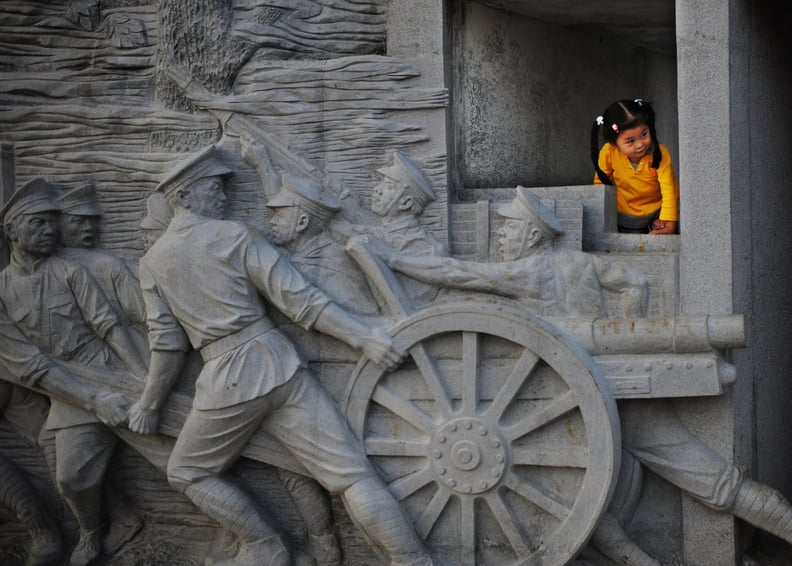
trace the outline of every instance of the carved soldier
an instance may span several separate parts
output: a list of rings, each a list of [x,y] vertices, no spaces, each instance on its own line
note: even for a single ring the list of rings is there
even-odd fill
[[[455,259],[399,256],[379,250],[392,268],[424,281],[449,287],[490,292],[515,298],[531,310],[549,316],[604,315],[602,289],[621,291],[625,317],[639,316],[644,312],[646,281],[639,275],[590,254],[553,251],[549,244],[563,230],[556,217],[529,190],[519,187],[515,199],[498,210],[505,223],[499,232],[499,246],[503,262],[498,264],[460,261]],[[777,490],[744,477],[733,464],[704,444],[683,425],[671,404],[663,399],[624,400],[619,403],[623,448],[653,472],[714,509],[728,512],[783,539],[792,545],[792,506]],[[660,564],[629,543],[612,516],[606,514],[604,523],[594,536],[593,542],[608,555],[634,566]]]
[[[92,184],[85,184],[60,194],[56,201],[61,211],[60,233],[63,247],[56,252],[58,256],[83,266],[100,286],[113,307],[131,323],[145,324],[145,313],[138,279],[122,259],[110,253],[97,249],[100,233],[101,210],[98,205],[95,190]],[[138,328],[137,333],[144,338],[144,333]],[[141,349],[141,355],[147,356],[147,352]]]
[[[581,252],[555,250],[552,246],[553,240],[564,230],[557,218],[529,191],[521,188],[513,201],[497,210],[505,222],[498,233],[499,250],[503,261],[499,263],[486,263],[462,261],[448,257],[414,257],[390,253],[386,259],[393,269],[425,282],[447,287],[488,292],[515,298],[537,313],[550,316],[606,316],[606,311],[602,290],[606,289],[621,293],[624,316],[642,316],[645,310],[648,287],[646,279],[634,271],[595,255]]]
[[[375,170],[381,176],[381,180],[373,189],[371,200],[371,210],[382,218],[382,229],[385,242],[399,252],[412,256],[420,255],[441,256],[448,255],[445,246],[418,222],[417,217],[421,215],[428,204],[436,200],[434,193],[428,180],[414,162],[400,151],[395,151],[393,156],[391,165]]]
[[[13,426],[29,443],[33,443],[44,424],[49,410],[49,399],[29,389],[35,387],[59,399],[85,408],[97,414],[102,421],[112,426],[120,424],[125,418],[129,402],[123,395],[108,392],[92,391],[84,386],[53,359],[28,340],[8,317],[4,310],[0,308],[0,362],[7,371],[3,373],[4,383],[0,383],[0,406]],[[29,531],[31,542],[27,563],[31,566],[44,566],[59,563],[63,553],[63,543],[57,527],[47,512],[34,489],[18,469],[9,462],[0,459],[0,500],[13,510]],[[47,444],[42,447],[47,457]],[[4,393],[10,394],[10,398],[5,398]]]
[[[42,179],[35,179],[19,188],[0,211],[0,220],[11,246],[10,265],[0,273],[0,306],[31,343],[57,358],[83,363],[98,368],[126,367],[138,374],[145,374],[145,367],[128,332],[98,286],[82,267],[52,255],[57,244],[60,214],[52,187]],[[102,485],[115,443],[115,436],[89,411],[53,396],[46,429],[55,431],[56,457],[56,485],[79,522],[80,539],[71,556],[71,564],[88,564],[102,553]]]
[[[102,212],[98,205],[95,187],[89,183],[85,183],[60,195],[57,199],[58,204],[61,210],[61,241],[64,246],[70,248],[94,248],[98,245],[100,236],[100,228]]]
[[[437,200],[428,180],[416,164],[402,152],[394,151],[391,165],[375,170],[382,180],[372,190],[370,210],[381,218],[381,226],[373,234],[398,253],[414,256],[448,256],[448,249],[417,220],[428,204]],[[405,291],[416,305],[429,303],[436,298],[439,289],[415,279],[400,277]]]
[[[197,381],[193,407],[179,435],[168,466],[168,480],[192,500],[194,504],[241,539],[241,549],[228,564],[266,564],[270,566],[291,564],[290,555],[279,535],[257,511],[251,497],[223,475],[235,463],[252,434],[263,425],[296,457],[329,492],[340,494],[352,518],[390,555],[394,565],[432,563],[390,492],[376,474],[334,401],[304,364],[291,343],[269,322],[268,305],[276,306],[306,328],[326,332],[364,351],[376,363],[393,368],[404,355],[383,330],[365,325],[341,309],[305,279],[271,243],[245,224],[221,220],[226,204],[222,178],[231,171],[220,163],[212,146],[177,165],[158,186],[174,209],[174,217],[165,233],[141,260],[141,277],[148,318],[152,354],[149,377],[143,395],[130,412],[130,428],[140,432],[156,431],[159,410],[179,372],[189,345],[201,352],[205,365]]]
[[[366,279],[341,245],[332,239],[327,229],[328,221],[342,207],[338,199],[313,180],[286,173],[282,175],[281,190],[265,204],[272,210],[270,225],[274,242],[285,247],[290,254],[290,260],[310,282],[322,288],[338,305],[351,312],[362,315],[376,315],[379,310]]]

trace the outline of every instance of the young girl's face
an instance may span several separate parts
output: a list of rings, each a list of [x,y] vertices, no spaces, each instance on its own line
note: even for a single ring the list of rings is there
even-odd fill
[[[648,153],[651,148],[651,136],[648,126],[644,125],[638,125],[638,126],[621,131],[616,140],[616,147],[623,153],[633,162],[638,163],[642,157]]]

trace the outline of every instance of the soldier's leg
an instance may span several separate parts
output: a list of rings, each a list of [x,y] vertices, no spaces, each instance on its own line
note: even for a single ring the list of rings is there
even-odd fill
[[[415,565],[432,564],[431,559],[391,493],[377,475],[336,404],[314,376],[309,371],[301,371],[287,383],[270,393],[277,408],[264,421],[265,428],[279,439],[319,482],[331,493],[339,493],[351,517],[372,540],[388,553],[393,565]]]
[[[628,452],[622,450],[621,462],[616,490],[607,511],[602,517],[589,543],[600,552],[618,564],[626,566],[659,566],[660,563],[649,555],[627,535],[622,526],[622,521],[628,521],[633,515],[642,486],[643,478],[641,464]]]
[[[63,553],[63,547],[60,533],[44,507],[32,485],[27,481],[21,471],[9,461],[0,456],[0,504],[14,512],[19,519],[26,527],[31,537],[31,547],[29,553],[28,564],[35,566],[41,566],[50,565],[58,562]]]
[[[683,489],[715,510],[728,511],[749,523],[773,534],[792,544],[792,506],[780,493],[768,486],[743,478],[735,466],[703,443],[682,424],[672,406],[666,401],[634,402],[620,407],[624,447],[650,469],[673,484]]]
[[[98,423],[90,423],[67,428],[56,431],[56,481],[58,489],[72,511],[80,528],[80,539],[71,556],[70,562],[73,566],[89,564],[102,553],[102,536],[104,528],[102,513],[102,495],[104,478],[115,446],[116,438],[108,428]]]
[[[236,461],[250,438],[260,426],[261,420],[270,410],[270,403],[266,396],[226,408],[213,410],[191,410],[176,442],[168,466],[168,480],[172,486],[186,495],[200,510],[237,536],[243,542],[236,557],[220,564],[287,566],[291,564],[291,558],[280,536],[267,522],[257,508],[255,501],[242,489],[222,476]]]
[[[778,491],[768,486],[746,478],[740,484],[730,510],[737,517],[782,539],[788,544],[792,544],[792,507],[787,499],[782,496]]]
[[[602,517],[591,539],[591,543],[596,549],[616,563],[627,566],[660,566],[660,562],[646,554],[624,531],[616,517],[607,511]]]
[[[665,400],[639,400],[618,404],[622,425],[622,446],[651,471],[715,509],[726,510],[733,500],[741,479],[740,472],[726,459],[706,445],[685,427],[671,404]]]
[[[104,502],[104,508],[108,517],[108,527],[102,542],[104,554],[114,554],[137,534],[143,528],[143,522],[139,515],[133,510],[122,493],[114,486],[105,481],[103,494]]]
[[[8,403],[3,414],[18,434],[32,446],[37,446],[38,438],[45,424],[49,412],[50,404],[49,398],[39,393],[17,386],[12,386]]]
[[[4,414],[18,434],[33,446],[38,446],[42,451],[51,479],[55,483],[56,456],[55,439],[55,432],[45,429],[45,424],[49,413],[50,401],[48,397],[39,393],[18,386],[14,386],[10,400]]]
[[[337,538],[333,530],[332,506],[327,493],[314,479],[278,467],[277,472],[279,478],[289,492],[302,519],[308,532],[308,551],[315,559],[317,563],[323,566],[340,566],[342,559],[342,552]]]

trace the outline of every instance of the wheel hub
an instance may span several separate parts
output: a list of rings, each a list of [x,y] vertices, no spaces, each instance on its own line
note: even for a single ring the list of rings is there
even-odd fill
[[[430,447],[430,459],[438,479],[454,491],[465,494],[475,494],[485,492],[497,484],[504,474],[507,456],[503,440],[495,427],[475,417],[462,417],[448,422],[441,426],[434,435]]]

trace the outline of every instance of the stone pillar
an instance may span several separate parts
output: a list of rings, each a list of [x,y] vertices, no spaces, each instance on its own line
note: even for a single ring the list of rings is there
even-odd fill
[[[730,3],[716,0],[678,0],[676,6],[679,133],[679,170],[681,193],[680,299],[682,314],[704,313],[719,314],[731,313],[734,307],[733,244],[742,225],[732,211],[731,134]],[[737,465],[747,461],[744,455],[738,454],[737,430],[752,430],[750,401],[737,393],[743,389],[732,388],[725,396],[678,403],[679,415],[701,439]],[[734,566],[740,557],[738,529],[731,514],[714,512],[683,494],[683,560],[690,566]]]

